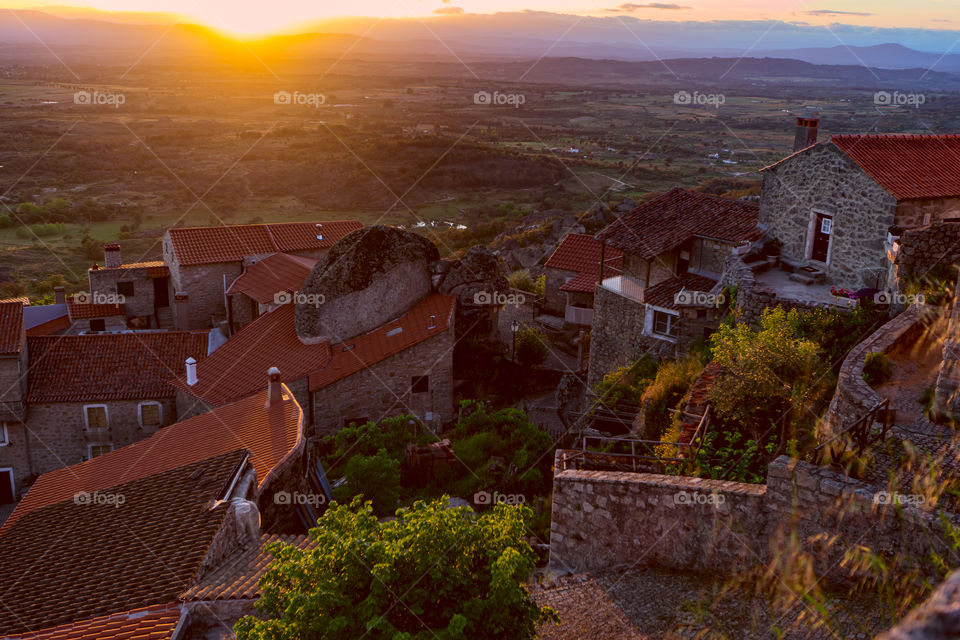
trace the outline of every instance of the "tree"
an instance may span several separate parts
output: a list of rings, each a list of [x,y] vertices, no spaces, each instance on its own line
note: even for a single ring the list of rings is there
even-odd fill
[[[546,342],[547,338],[545,334],[534,327],[527,325],[519,330],[515,337],[515,357],[518,363],[524,366],[533,366],[541,363],[545,361],[549,353],[549,348]]]
[[[377,515],[383,516],[391,513],[396,509],[401,489],[400,461],[389,455],[385,449],[380,449],[378,453],[372,456],[356,455],[349,459],[344,468],[346,484],[335,490],[336,496],[341,499],[361,495],[372,501]]]
[[[260,583],[262,595],[256,606],[265,619],[247,615],[234,626],[238,640],[287,640],[293,638],[317,640],[373,640],[534,639],[538,623],[558,619],[552,609],[539,609],[523,586],[535,565],[535,555],[524,539],[524,520],[532,514],[526,507],[499,506],[479,517],[469,507],[449,508],[447,497],[431,502],[417,502],[411,509],[398,509],[395,520],[379,523],[370,505],[355,498],[349,506],[333,503],[309,534],[317,544],[310,552],[278,541],[266,547],[275,558]]]

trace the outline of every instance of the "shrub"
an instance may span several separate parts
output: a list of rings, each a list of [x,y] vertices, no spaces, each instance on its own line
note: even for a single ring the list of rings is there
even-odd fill
[[[866,354],[862,373],[862,377],[870,386],[875,387],[887,382],[892,377],[892,364],[887,355],[881,352],[873,352]]]
[[[541,363],[545,361],[549,353],[549,348],[547,345],[547,338],[544,333],[535,327],[528,325],[524,325],[517,333],[515,337],[515,357],[518,363],[524,366],[533,366]]]
[[[628,365],[616,369],[607,374],[594,388],[595,393],[606,405],[613,405],[623,400],[635,404],[639,404],[647,387],[653,382],[657,369],[657,365],[649,355],[644,354],[641,358]]]
[[[703,369],[703,364],[693,356],[679,361],[665,361],[660,365],[654,382],[643,392],[642,399],[644,418],[644,437],[657,438],[671,425],[670,409],[679,408],[688,391]]]
[[[536,283],[529,270],[524,269],[513,272],[508,276],[508,281],[511,288],[533,293],[535,293]]]
[[[375,513],[379,516],[385,516],[393,513],[398,505],[400,490],[400,462],[385,451],[381,448],[375,456],[353,455],[344,467],[345,484],[335,490],[335,498],[341,502],[350,502],[351,498],[362,495],[365,499],[372,502]]]

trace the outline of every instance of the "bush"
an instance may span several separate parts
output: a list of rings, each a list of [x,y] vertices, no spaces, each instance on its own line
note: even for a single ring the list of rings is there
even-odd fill
[[[511,288],[532,293],[536,293],[536,282],[529,270],[523,269],[511,273],[508,277],[508,281]]]
[[[862,375],[863,379],[872,387],[878,386],[888,381],[892,375],[892,363],[886,354],[881,352],[871,352],[866,355]]]
[[[356,455],[350,458],[344,469],[346,484],[335,489],[335,500],[348,503],[355,496],[361,496],[372,502],[374,511],[378,516],[386,516],[391,514],[397,509],[400,492],[400,462],[389,454],[382,448],[376,455],[370,456]]]
[[[671,416],[670,409],[680,409],[688,391],[703,369],[703,365],[697,358],[689,357],[679,361],[665,361],[660,365],[654,382],[646,388],[642,396],[644,419],[644,438],[658,438],[671,424]]]
[[[603,379],[595,386],[594,391],[604,404],[614,405],[623,400],[635,404],[640,404],[644,393],[648,386],[653,382],[657,369],[657,365],[649,355],[645,354],[629,365],[616,369],[605,375]]]
[[[515,357],[517,362],[524,366],[532,366],[543,363],[546,359],[549,353],[549,348],[547,344],[547,338],[544,333],[535,327],[529,325],[525,325],[516,333],[515,340]]]

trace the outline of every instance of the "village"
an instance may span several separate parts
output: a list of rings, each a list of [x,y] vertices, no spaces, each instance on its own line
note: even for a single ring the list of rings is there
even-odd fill
[[[587,233],[580,217],[526,271],[535,286],[525,286],[503,253],[480,245],[446,259],[429,237],[393,226],[352,220],[171,227],[162,235],[162,260],[126,263],[121,241],[105,243],[81,293],[58,288],[54,304],[34,304],[28,297],[0,300],[0,540],[3,583],[0,636],[19,638],[95,638],[110,628],[124,637],[163,640],[233,638],[237,621],[253,614],[278,540],[308,552],[321,544],[308,533],[331,505],[363,495],[382,522],[418,501],[437,498],[484,513],[505,505],[525,505],[534,516],[524,535],[537,557],[529,592],[536,604],[554,608],[560,625],[542,624],[538,637],[553,640],[587,637],[643,638],[630,616],[602,587],[603,580],[649,567],[717,578],[773,566],[793,594],[826,593],[849,580],[855,549],[876,549],[891,574],[933,580],[932,558],[956,558],[958,465],[953,426],[960,417],[956,266],[960,250],[960,135],[853,134],[821,137],[815,115],[795,119],[795,144],[763,171],[761,196],[735,200],[677,187],[607,214],[597,233]],[[953,574],[928,599],[904,600],[892,616],[837,616],[836,628],[884,638],[929,638],[948,615],[941,606],[960,582]],[[802,594],[778,624],[803,624],[811,595]],[[811,564],[818,584],[792,583]],[[790,547],[794,565],[774,553]]]

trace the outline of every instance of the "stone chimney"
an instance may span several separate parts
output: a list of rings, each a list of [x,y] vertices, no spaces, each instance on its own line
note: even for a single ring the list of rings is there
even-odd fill
[[[793,151],[796,152],[811,146],[817,142],[819,118],[814,116],[802,116],[797,118]]]
[[[120,267],[122,264],[121,252],[119,243],[113,242],[115,243],[108,243],[104,245],[104,259],[106,268],[111,268]]]
[[[55,304],[66,304],[65,288],[64,286],[55,286],[54,289]]]
[[[186,381],[189,386],[193,386],[198,382],[197,369],[197,361],[192,357],[188,357],[185,362],[186,372]]]
[[[282,402],[283,397],[282,390],[282,384],[280,380],[280,370],[276,367],[271,367],[268,371],[268,393],[266,407],[269,408],[274,405]]]

